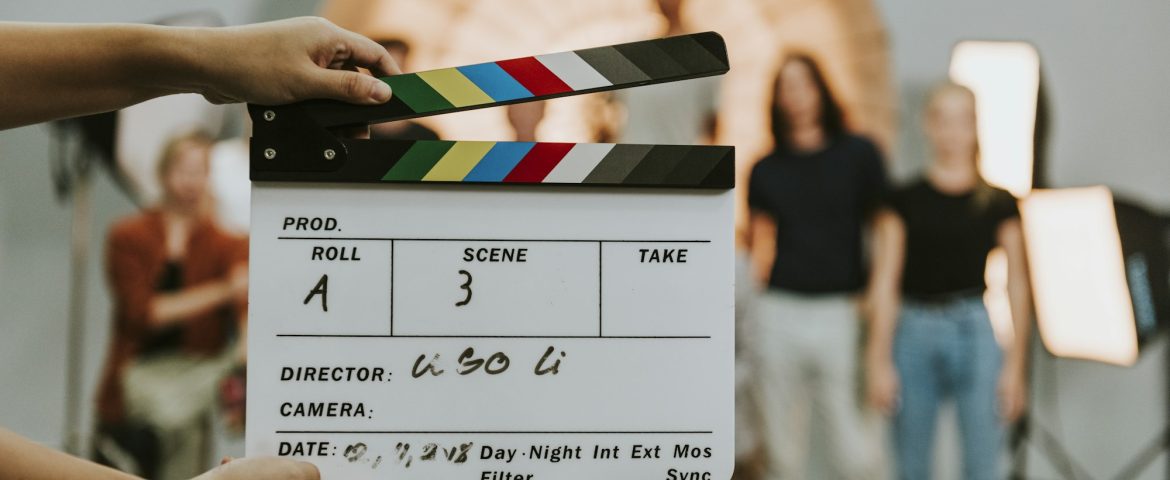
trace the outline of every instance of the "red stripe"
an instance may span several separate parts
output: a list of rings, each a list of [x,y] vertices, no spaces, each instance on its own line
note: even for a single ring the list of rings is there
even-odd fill
[[[546,95],[573,91],[569,86],[537,60],[533,57],[520,58],[495,62],[499,66],[535,95]]]
[[[572,148],[576,144],[570,143],[552,143],[543,142],[535,144],[532,148],[502,181],[512,183],[540,183]]]

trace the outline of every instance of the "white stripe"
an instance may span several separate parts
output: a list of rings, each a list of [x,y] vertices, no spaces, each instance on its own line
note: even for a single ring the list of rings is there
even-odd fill
[[[581,90],[613,85],[591,66],[573,52],[562,52],[553,54],[541,55],[534,57],[574,90]]]
[[[586,177],[614,147],[614,144],[579,143],[575,145],[544,179],[541,183],[581,183]]]

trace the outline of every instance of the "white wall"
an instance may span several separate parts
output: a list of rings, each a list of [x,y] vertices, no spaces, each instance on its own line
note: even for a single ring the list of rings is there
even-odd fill
[[[1170,81],[1170,2],[1147,0],[1100,1],[1092,0],[1033,1],[1003,0],[879,0],[890,36],[903,109],[896,173],[903,179],[922,166],[924,151],[919,116],[925,91],[946,74],[950,50],[957,41],[971,39],[1031,41],[1040,51],[1050,108],[1051,120],[1048,179],[1055,187],[1102,184],[1166,213],[1170,210],[1170,91],[1165,90]],[[1040,354],[1035,365],[1035,416],[1094,478],[1111,478],[1166,426],[1165,346],[1163,341],[1146,352],[1138,366],[1126,369],[1076,361],[1050,360]],[[1029,457],[1029,478],[1060,478],[1035,449]],[[1165,459],[1161,459],[1140,478],[1165,478]],[[954,441],[939,454],[944,467],[954,467]],[[953,436],[953,427],[943,428]]]
[[[63,444],[65,398],[66,346],[70,272],[69,241],[71,208],[54,199],[49,174],[49,132],[46,126],[33,126],[0,132],[0,426],[56,447]],[[314,13],[317,2],[311,0],[204,0],[197,5],[181,0],[140,0],[111,2],[7,0],[0,4],[0,19],[7,21],[81,22],[141,22],[199,9],[218,12],[230,25]],[[132,213],[136,208],[101,174],[93,187],[93,221],[88,272],[84,348],[85,382],[82,393],[86,407],[83,420],[87,432],[92,423],[92,398],[109,337],[110,303],[102,272],[103,241],[109,224],[117,218]]]
[[[1054,186],[1103,184],[1165,210],[1170,210],[1170,136],[1165,134],[1170,126],[1170,94],[1165,89],[1170,80],[1170,3],[1152,0],[1131,0],[1108,2],[1093,0],[1038,1],[998,0],[876,0],[884,15],[892,45],[895,69],[903,104],[901,147],[905,160],[917,165],[923,153],[918,117],[925,90],[945,76],[951,48],[961,39],[1028,40],[1039,49],[1052,116],[1049,178]]]

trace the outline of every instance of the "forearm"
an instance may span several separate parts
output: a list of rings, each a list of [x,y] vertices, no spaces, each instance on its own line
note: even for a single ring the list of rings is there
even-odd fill
[[[193,317],[210,311],[234,300],[234,294],[227,281],[215,281],[183,289],[180,292],[156,295],[151,302],[151,317],[153,327],[160,327],[177,323],[181,323]]]
[[[5,58],[5,68],[0,70],[0,91],[9,92],[0,97],[0,129],[54,119],[110,111],[162,95],[198,91],[204,73],[198,68],[195,59],[206,52],[215,35],[212,29],[179,28],[144,25],[70,25],[15,23],[0,23],[0,58]]]
[[[19,480],[65,480],[76,479],[99,480],[141,480],[136,477],[79,459],[24,439],[10,432],[0,429],[0,467],[0,478]]]
[[[767,285],[770,280],[776,253],[775,238],[775,224],[769,217],[762,213],[752,212],[749,219],[749,230],[748,234],[750,245],[750,261],[752,269],[752,275],[759,285]]]
[[[1009,281],[1008,294],[1013,326],[1013,337],[1009,351],[1005,352],[1005,366],[1015,369],[1019,373],[1025,373],[1027,368],[1032,326],[1032,315],[1030,291],[1026,280],[1021,279],[1013,281]]]
[[[1019,220],[1010,220],[1000,227],[998,234],[1000,244],[1003,248],[1007,258],[1008,266],[1007,291],[1013,325],[1013,340],[1009,350],[1005,352],[1005,366],[1021,374],[1026,372],[1030,342],[1031,327],[1033,319],[1032,312],[1032,302],[1026,250],[1022,229]]]
[[[868,314],[869,329],[865,354],[867,362],[891,362],[894,334],[901,306],[901,289],[903,266],[905,255],[905,227],[900,217],[890,209],[879,209],[873,220],[873,262],[864,303]]]
[[[317,97],[367,105],[384,103],[392,96],[388,84],[352,68],[361,66],[380,76],[401,73],[384,48],[366,37],[341,29],[324,19],[308,17],[237,27],[201,28],[119,24],[77,25],[0,22],[0,56],[5,62],[0,77],[0,129],[122,108],[151,98],[176,93],[199,93],[213,103],[249,102],[274,106]]]
[[[765,286],[769,284],[773,266],[775,259],[775,252],[765,247],[757,247],[753,246],[751,254],[752,276],[759,286]]]
[[[896,327],[900,301],[897,292],[890,292],[872,292],[867,300],[868,308],[868,331],[865,347],[864,354],[866,362],[892,362],[893,339]]]

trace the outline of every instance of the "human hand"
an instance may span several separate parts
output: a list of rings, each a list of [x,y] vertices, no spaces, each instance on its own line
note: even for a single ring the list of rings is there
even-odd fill
[[[866,383],[866,400],[869,405],[886,416],[890,416],[897,412],[899,405],[900,380],[896,368],[890,360],[867,360]]]
[[[1028,395],[1028,387],[1025,373],[1016,368],[1005,366],[1000,375],[997,388],[998,411],[1004,424],[1010,425],[1016,422],[1027,409]]]
[[[195,55],[197,90],[212,103],[246,102],[275,105],[315,98],[327,98],[359,104],[381,104],[390,99],[391,91],[388,85],[374,77],[358,72],[357,67],[366,68],[376,75],[384,76],[401,73],[394,61],[379,44],[363,36],[343,29],[320,17],[304,17],[259,24],[202,30],[197,38],[201,46]]]
[[[220,466],[197,477],[192,480],[320,480],[320,475],[318,469],[310,463],[277,457],[259,457],[236,459],[228,457],[223,460]]]

